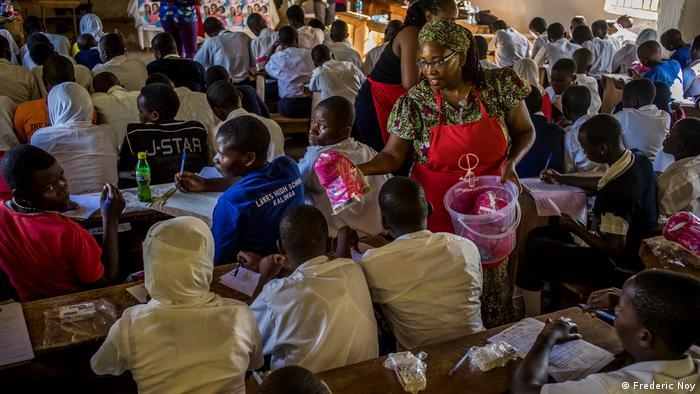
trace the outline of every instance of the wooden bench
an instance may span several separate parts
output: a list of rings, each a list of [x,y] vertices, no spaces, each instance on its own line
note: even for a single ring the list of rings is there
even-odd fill
[[[278,123],[282,130],[284,135],[299,134],[303,134],[308,133],[310,125],[310,118],[290,118],[283,116],[279,114],[273,113],[271,115],[271,119]]]

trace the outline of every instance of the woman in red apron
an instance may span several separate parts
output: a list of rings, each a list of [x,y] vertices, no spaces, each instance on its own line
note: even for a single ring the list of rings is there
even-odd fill
[[[534,129],[523,100],[530,92],[529,85],[510,69],[481,70],[472,34],[461,26],[445,21],[432,21],[425,25],[419,35],[418,63],[425,79],[410,89],[394,106],[387,125],[390,137],[386,147],[371,161],[358,166],[367,175],[384,174],[394,171],[413,153],[414,164],[410,175],[423,185],[428,201],[432,204],[434,213],[428,222],[428,229],[434,232],[453,232],[452,222],[443,204],[444,193],[470,170],[475,175],[498,175],[503,182],[510,180],[518,182],[515,167],[527,152],[534,141]],[[501,281],[507,280],[507,264],[502,264],[497,268],[485,271],[484,299],[489,297],[487,290],[494,290],[494,297],[510,300],[510,294],[501,294],[509,287]],[[484,322],[504,320],[503,313],[508,308],[504,307],[486,313],[482,304]],[[495,283],[502,288],[486,289],[488,276],[496,276]]]

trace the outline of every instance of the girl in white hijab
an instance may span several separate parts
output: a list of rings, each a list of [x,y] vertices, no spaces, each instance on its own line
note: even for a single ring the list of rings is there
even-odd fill
[[[50,126],[41,128],[31,136],[30,143],[50,153],[59,161],[65,172],[70,194],[83,194],[101,191],[106,183],[117,184],[118,176],[117,172],[118,148],[117,134],[110,125],[92,125],[93,104],[89,93],[81,86],[73,82],[66,82],[53,87],[48,95],[47,102]]]
[[[245,371],[260,367],[263,362],[258,328],[250,308],[241,302],[221,297],[209,291],[213,273],[214,239],[208,227],[200,218],[180,217],[155,224],[149,231],[143,245],[145,285],[152,299],[147,303],[126,309],[121,317],[111,328],[105,341],[90,361],[94,373],[119,375],[129,369],[141,393],[164,393],[187,392],[214,393],[245,393],[244,379]]]
[[[621,49],[616,52],[613,57],[613,72],[616,72],[626,74],[628,69],[633,67],[638,62],[637,51],[638,46],[647,41],[657,41],[657,31],[649,28],[641,31],[637,38],[635,43],[628,42],[621,47]]]
[[[515,62],[513,69],[521,78],[529,83],[531,87],[537,87],[541,93],[545,90],[543,88],[540,84],[539,77],[539,70],[536,63],[531,59],[527,58],[523,58]]]
[[[100,39],[105,33],[103,31],[103,25],[101,20],[97,14],[89,13],[82,16],[80,20],[79,25],[80,34],[89,34],[93,36],[98,43]],[[79,51],[78,45],[76,41],[72,48],[72,56],[74,57]]]

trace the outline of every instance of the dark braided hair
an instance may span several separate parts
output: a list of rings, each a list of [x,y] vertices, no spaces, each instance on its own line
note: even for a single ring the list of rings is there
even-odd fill
[[[471,41],[465,59],[465,63],[462,67],[462,78],[466,81],[471,81],[476,89],[483,86],[484,80],[484,74],[480,62],[478,49],[475,38],[471,34]]]
[[[436,14],[441,11],[451,6],[457,7],[454,0],[417,0],[410,5],[403,23],[402,28],[408,26],[414,26],[420,29],[427,23],[427,20],[425,14],[428,13]]]

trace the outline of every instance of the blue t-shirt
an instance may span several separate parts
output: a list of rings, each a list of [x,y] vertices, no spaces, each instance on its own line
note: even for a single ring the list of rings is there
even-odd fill
[[[672,60],[676,60],[681,66],[681,68],[686,68],[692,61],[690,50],[690,45],[685,45],[672,53],[671,58]]]
[[[277,253],[276,241],[279,237],[279,225],[281,217],[288,208],[304,204],[304,189],[297,164],[289,157],[280,157],[256,171],[249,173],[225,192],[219,199],[213,213],[213,223],[212,230],[215,241],[215,264],[234,263],[239,251],[243,250],[253,252],[262,256]]]
[[[547,164],[547,159],[551,153],[551,159],[548,167],[561,173],[564,169],[564,131],[559,125],[549,122],[544,116],[538,115],[531,115],[532,122],[535,127],[536,134],[536,138],[532,147],[516,167],[516,172],[520,178],[538,177]]]
[[[680,78],[679,73],[681,72],[681,68],[679,62],[672,60],[667,60],[655,66],[648,72],[644,74],[644,78],[651,80],[653,82],[662,82],[668,86],[672,87],[676,80]]]
[[[98,49],[94,48],[89,49],[81,51],[76,54],[74,58],[78,64],[80,64],[86,67],[91,70],[98,64],[102,63]]]

